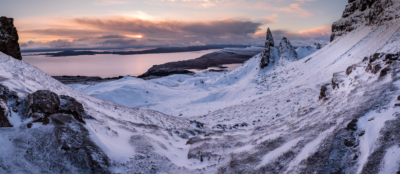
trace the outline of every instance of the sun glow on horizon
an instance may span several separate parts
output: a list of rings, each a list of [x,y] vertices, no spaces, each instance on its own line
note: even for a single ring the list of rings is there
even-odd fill
[[[141,34],[137,35],[125,35],[126,37],[137,38],[143,38],[143,35],[139,35]]]

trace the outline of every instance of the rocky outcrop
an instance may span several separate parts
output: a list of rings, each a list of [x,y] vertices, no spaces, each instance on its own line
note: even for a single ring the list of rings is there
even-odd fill
[[[63,95],[59,96],[51,91],[45,90],[39,90],[27,96],[29,100],[28,107],[28,117],[31,117],[35,119],[34,122],[42,122],[45,124],[49,124],[49,118],[57,114],[65,114],[70,115],[78,121],[85,124],[84,118],[87,119],[91,119],[92,117],[86,114],[82,104],[77,101],[73,98],[68,96]]]
[[[47,90],[39,90],[34,93],[28,96],[29,100],[29,106],[28,104],[29,112],[29,116],[35,118],[43,118],[55,113],[58,111],[60,104],[60,100],[57,94]]]
[[[20,60],[22,59],[20,48],[18,41],[19,38],[18,35],[16,28],[14,27],[13,20],[12,18],[8,18],[3,16],[4,17],[0,17],[0,51],[10,56]]]
[[[268,27],[267,31],[266,40],[265,46],[267,47],[267,45],[272,46],[272,47],[275,46],[274,41],[272,34],[272,33]]]
[[[260,68],[262,69],[268,66],[270,62],[271,56],[271,47],[274,47],[274,40],[271,32],[269,28],[268,28],[266,36],[265,49],[261,54],[262,59],[261,57]]]
[[[400,18],[400,8],[398,5],[399,2],[396,0],[350,0],[344,11],[341,19],[336,22],[332,24],[332,29],[331,42],[336,38],[354,30],[363,25],[370,25],[368,26],[377,25],[381,25],[388,21],[395,19]]]
[[[284,36],[281,42],[280,41],[279,52],[280,60],[286,60],[293,61],[298,59],[297,54],[297,53],[291,44],[289,40],[285,37]]]

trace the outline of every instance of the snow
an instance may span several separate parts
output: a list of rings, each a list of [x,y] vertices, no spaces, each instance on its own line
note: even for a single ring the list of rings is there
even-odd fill
[[[383,169],[378,173],[381,174],[387,174],[394,173],[398,172],[398,170],[400,166],[400,146],[399,148],[398,144],[387,149],[387,151],[384,158],[383,165]]]
[[[399,64],[388,65],[380,60],[376,61],[384,67],[389,66],[395,67],[384,77],[364,71],[369,61],[361,62],[364,58],[376,52],[398,52],[398,34],[400,23],[398,19],[393,23],[381,26],[367,26],[363,25],[343,36],[339,37],[316,52],[306,56],[306,51],[300,51],[304,58],[279,64],[278,48],[271,47],[274,59],[265,69],[259,69],[260,55],[255,56],[236,69],[228,72],[198,72],[194,75],[175,75],[147,81],[133,77],[125,77],[119,80],[90,85],[78,84],[64,85],[32,66],[0,53],[0,71],[3,85],[18,93],[21,98],[40,89],[50,90],[60,95],[68,95],[82,103],[87,113],[96,119],[86,121],[85,128],[89,131],[90,139],[105,152],[110,159],[112,172],[117,173],[150,173],[148,169],[157,168],[157,173],[219,173],[260,172],[279,162],[279,167],[271,169],[276,173],[315,173],[321,165],[307,162],[318,159],[322,163],[333,161],[342,164],[353,161],[356,165],[348,167],[346,171],[361,173],[377,148],[383,148],[386,142],[380,133],[391,120],[396,120],[399,108],[395,107],[400,86],[398,69]],[[14,145],[11,139],[16,136],[30,138],[25,135],[28,131],[39,132],[49,128],[36,122],[30,130],[24,125],[32,120],[12,112],[10,120],[14,128],[0,128],[1,157],[0,164],[5,164],[18,173],[15,163],[21,166],[29,166],[34,173],[40,173],[40,169],[23,158],[18,158],[13,155],[23,156],[26,149]],[[340,136],[341,131],[354,136],[359,145],[349,148],[345,147],[339,150],[360,155],[356,160],[350,157],[330,159],[331,153],[328,149],[343,142]],[[379,165],[381,173],[396,172],[399,166],[399,146],[390,145]],[[330,89],[326,99],[319,99],[321,86],[331,83],[333,74],[338,74],[339,89]],[[352,132],[345,127],[354,118],[358,118],[357,129]],[[205,127],[196,128],[190,121],[199,121]],[[353,72],[348,75],[344,72],[350,66],[355,66]],[[362,136],[358,136],[362,131],[366,133]]]
[[[302,138],[299,138],[292,140],[286,143],[282,146],[265,155],[264,159],[262,161],[257,167],[258,168],[264,165],[269,163],[274,160],[285,152],[286,152],[296,145],[298,142],[302,140]]]

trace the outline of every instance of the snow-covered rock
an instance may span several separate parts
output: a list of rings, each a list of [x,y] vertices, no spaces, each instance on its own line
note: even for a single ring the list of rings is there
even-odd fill
[[[284,36],[280,43],[279,47],[279,51],[280,61],[294,61],[298,60],[297,53],[291,44],[289,40],[285,37]]]
[[[332,30],[331,41],[335,40],[338,37],[355,30],[364,25],[371,26],[380,26],[385,24],[389,24],[396,21],[396,19],[400,18],[400,2],[397,0],[349,0],[349,3],[346,7],[344,11],[341,19],[335,22],[332,26]]]
[[[295,50],[299,59],[301,59],[310,55],[317,51],[323,47],[323,44],[318,43],[314,43],[314,44],[306,46],[301,46],[297,48],[295,49],[297,50]]]

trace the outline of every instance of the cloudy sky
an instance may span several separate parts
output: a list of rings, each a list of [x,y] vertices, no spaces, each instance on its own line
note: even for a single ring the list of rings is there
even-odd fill
[[[254,44],[261,43],[265,38],[265,32],[268,27],[273,31],[275,42],[279,42],[282,37],[286,36],[295,45],[302,45],[317,42],[329,42],[331,24],[340,18],[346,4],[348,0],[70,0],[66,1],[50,0],[1,0],[0,15],[14,18],[19,35],[22,49],[37,48],[52,48],[119,47],[154,46],[176,46],[214,44]]]

